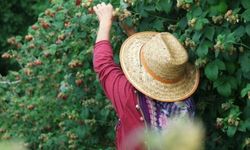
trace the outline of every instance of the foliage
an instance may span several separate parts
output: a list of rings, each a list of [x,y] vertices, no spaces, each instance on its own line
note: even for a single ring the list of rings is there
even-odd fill
[[[1,98],[0,135],[1,139],[8,139],[14,137],[24,138],[31,149],[88,149],[113,149],[115,117],[111,106],[104,96],[92,67],[92,52],[98,24],[96,17],[92,13],[91,7],[101,1],[84,1],[78,0],[74,1],[52,0],[51,7],[39,15],[38,22],[29,28],[27,36],[11,39],[12,46],[21,45],[18,49],[14,48],[7,53],[2,54],[3,58],[16,60],[22,68],[18,71],[11,71],[1,82],[0,94]],[[111,40],[116,56],[115,58],[118,62],[118,52],[122,42],[126,37],[119,25],[120,21],[137,27],[137,31],[151,30],[156,31],[167,31],[173,33],[182,43],[189,53],[190,59],[201,71],[201,82],[195,97],[198,115],[202,118],[206,126],[206,149],[220,150],[249,148],[250,144],[249,132],[250,128],[250,90],[249,81],[250,46],[248,42],[250,33],[250,6],[248,0],[231,1],[225,0],[158,0],[154,1],[130,0],[119,1],[111,0],[112,5],[117,8],[114,13],[117,17],[113,25]]]
[[[199,121],[193,119],[191,120],[188,116],[182,115],[184,116],[174,118],[170,118],[170,120],[168,126],[160,132],[156,131],[148,130],[144,133],[142,137],[145,139],[147,146],[151,148],[149,149],[166,150],[184,150],[182,149],[189,150],[203,150],[204,148],[204,129],[202,125]],[[185,126],[182,125],[185,124]]]
[[[28,26],[29,26],[36,21],[37,17],[38,14],[45,9],[48,5],[48,1],[44,0],[21,1],[15,0],[9,1],[7,0],[3,0],[1,1],[0,12],[0,34],[1,32],[0,41],[0,54],[5,53],[3,52],[9,50],[9,46],[7,43],[7,39],[12,36],[17,35],[24,35],[27,31]],[[8,65],[9,62],[2,59],[0,59],[1,74],[5,75],[7,73],[7,69],[10,68],[10,69],[14,67],[13,65]]]

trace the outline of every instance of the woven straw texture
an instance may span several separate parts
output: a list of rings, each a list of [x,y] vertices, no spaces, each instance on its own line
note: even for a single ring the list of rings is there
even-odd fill
[[[141,32],[133,35],[126,40],[121,47],[120,54],[120,58],[121,66],[125,75],[132,85],[138,90],[144,94],[156,100],[168,102],[171,102],[183,100],[187,98],[193,94],[197,88],[199,81],[199,71],[195,69],[196,68],[187,62],[188,58],[187,52],[175,37],[171,34],[166,32],[162,33],[152,32]]]

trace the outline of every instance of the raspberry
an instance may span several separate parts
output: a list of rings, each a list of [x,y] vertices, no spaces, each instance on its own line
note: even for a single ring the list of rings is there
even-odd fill
[[[33,36],[31,35],[26,35],[25,38],[25,40],[29,41],[33,40]]]
[[[83,80],[82,79],[78,79],[76,80],[75,81],[76,85],[79,86],[83,84]]]
[[[37,66],[38,65],[42,65],[42,62],[38,59],[33,62],[35,66],[36,65]]]
[[[27,108],[30,110],[32,110],[36,107],[35,106],[31,104],[31,106],[30,104]]]
[[[31,28],[34,30],[38,30],[40,28],[38,26],[34,25],[33,24]]]
[[[2,58],[7,59],[12,58],[12,55],[8,53],[3,53],[2,56]]]
[[[75,3],[76,6],[79,6],[80,5],[82,1],[80,0],[76,0]]]
[[[42,26],[44,29],[48,29],[50,26],[47,22],[43,21],[45,22],[42,22]]]
[[[57,98],[65,100],[67,99],[67,95],[65,94],[60,92],[57,96]]]

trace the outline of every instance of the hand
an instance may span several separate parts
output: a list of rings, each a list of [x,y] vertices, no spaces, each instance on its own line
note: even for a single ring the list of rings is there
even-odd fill
[[[105,4],[103,1],[102,3],[97,5],[93,7],[94,11],[96,14],[98,18],[100,25],[100,26],[111,27],[112,23],[113,11],[113,6],[109,3],[110,4]]]
[[[99,29],[97,35],[96,42],[103,40],[109,40],[110,32],[109,34],[112,24],[113,10],[113,6],[110,4],[106,5],[103,1],[103,3],[99,4],[93,8],[98,18],[99,22]]]

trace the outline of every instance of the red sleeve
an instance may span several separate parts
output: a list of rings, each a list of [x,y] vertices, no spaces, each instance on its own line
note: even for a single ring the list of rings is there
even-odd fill
[[[115,63],[113,59],[113,54],[112,47],[109,41],[105,40],[101,41],[100,41],[95,44],[94,49],[93,64],[95,72],[98,74],[100,82],[106,95],[111,101],[119,117],[123,114],[123,111],[128,98],[132,96],[134,88],[133,87],[126,78],[120,67],[116,64]]]

